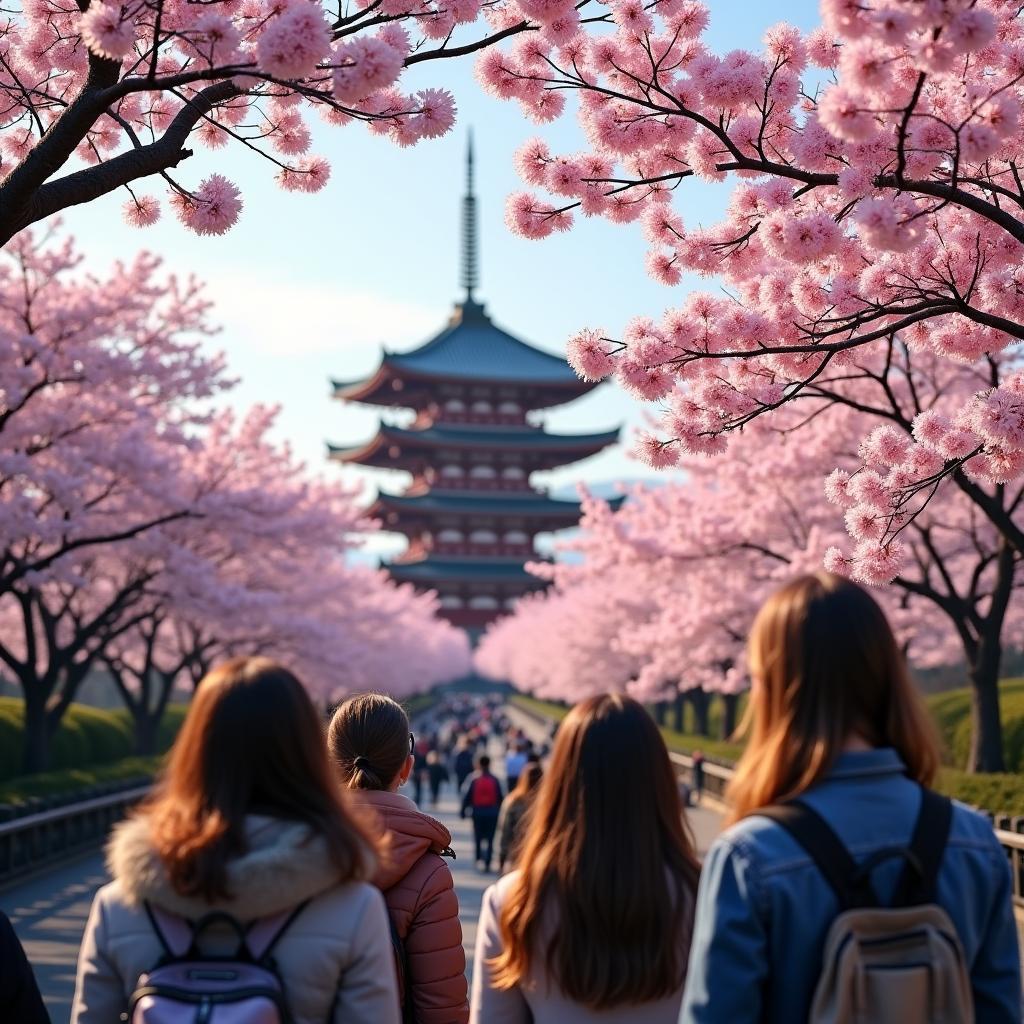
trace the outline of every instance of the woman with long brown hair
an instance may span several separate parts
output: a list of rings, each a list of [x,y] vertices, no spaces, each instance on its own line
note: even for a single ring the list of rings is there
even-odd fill
[[[551,761],[534,804],[518,862],[523,865],[486,891],[478,930],[471,1007],[472,1024],[584,1024],[676,1024],[681,999],[699,867],[684,823],[674,775],[661,734],[647,712],[631,698],[611,694],[586,700],[571,710],[558,730]]]
[[[895,971],[906,969],[900,1021],[1020,1022],[1021,1016],[1020,972],[1007,861],[987,820],[961,805],[952,805],[929,790],[940,764],[935,730],[912,683],[901,650],[881,608],[865,590],[846,579],[821,573],[797,578],[772,595],[756,617],[748,643],[752,691],[743,725],[749,738],[728,793],[732,826],[715,842],[703,866],[687,985],[680,1024],[755,1024],[822,1019],[849,1019],[827,1011],[828,999],[855,995],[861,1008],[856,1020],[889,1020],[899,982]],[[974,1015],[941,1015],[925,996],[943,961],[936,955],[900,964],[898,944],[874,945],[890,959],[860,973],[842,975],[843,956],[871,948],[868,933],[849,946],[840,942],[845,913],[899,907],[915,913],[927,904],[948,914],[968,971]],[[844,992],[838,980],[856,976],[856,993]],[[945,945],[948,935],[932,946],[933,954]]]
[[[155,978],[160,965],[183,963],[181,1000],[196,1002],[195,1014],[212,1011],[188,985],[216,984],[216,976],[249,976],[221,960],[219,972],[201,968],[204,957],[248,957],[263,985],[270,970],[281,983],[287,1018],[295,1024],[398,1024],[400,1018],[389,926],[380,892],[366,881],[374,867],[372,843],[351,811],[328,759],[321,720],[302,685],[291,672],[265,658],[236,658],[211,671],[200,683],[160,784],[138,812],[116,829],[108,849],[108,867],[114,880],[97,894],[81,948],[72,1024],[112,1024],[131,1010],[133,1020],[148,1020],[145,1000],[175,999],[174,989],[139,984],[141,977]]]
[[[405,709],[385,695],[371,693],[353,697],[341,704],[330,722],[328,748],[351,797],[372,814],[385,846],[374,880],[383,893],[393,927],[400,943],[400,994],[406,1018],[421,1024],[465,1024],[469,1016],[464,952],[458,900],[446,858],[453,857],[450,832],[443,823],[420,811],[412,800],[397,791],[407,782],[413,767],[413,738]]]

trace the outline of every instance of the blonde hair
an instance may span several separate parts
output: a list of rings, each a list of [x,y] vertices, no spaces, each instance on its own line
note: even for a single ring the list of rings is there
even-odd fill
[[[935,728],[910,678],[904,658],[882,609],[864,589],[842,577],[821,573],[796,578],[772,595],[758,612],[749,638],[748,651],[753,691],[739,731],[749,738],[727,793],[733,822],[769,804],[801,794],[828,773],[848,739],[855,734],[874,747],[891,746],[901,755],[909,776],[924,785],[932,784],[940,761]]]

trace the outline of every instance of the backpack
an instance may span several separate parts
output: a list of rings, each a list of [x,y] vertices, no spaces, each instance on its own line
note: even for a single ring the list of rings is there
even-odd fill
[[[164,953],[153,969],[141,976],[129,1003],[128,1024],[291,1024],[292,1018],[286,1000],[283,982],[271,954],[277,943],[307,904],[303,903],[293,909],[244,926],[231,915],[216,910],[194,923],[147,903],[143,905]],[[199,951],[199,939],[212,925],[227,925],[238,937],[237,947],[231,954],[214,956]]]
[[[923,789],[921,808],[909,846],[880,850],[859,867],[832,828],[808,806],[796,800],[757,811],[784,827],[807,852],[838,897],[839,911],[828,932],[808,1024],[972,1024],[974,1017],[972,992],[962,945],[947,912],[935,903],[938,874],[952,819],[952,804],[947,798]],[[870,876],[880,862],[900,857],[905,863],[891,907],[879,904]]]
[[[493,775],[483,774],[474,779],[471,797],[471,806],[475,809],[497,808],[500,803],[500,791],[497,781]]]

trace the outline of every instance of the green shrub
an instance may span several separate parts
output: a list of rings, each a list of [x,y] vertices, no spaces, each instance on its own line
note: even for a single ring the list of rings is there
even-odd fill
[[[141,782],[149,781],[158,773],[162,765],[163,757],[144,758],[130,757],[108,764],[88,768],[68,769],[12,778],[0,783],[0,804],[20,804],[32,799],[72,796],[77,792],[100,784],[125,783],[137,779]]]
[[[72,703],[51,742],[51,771],[55,772],[119,763],[134,754],[134,736],[132,718],[126,709],[106,710]],[[24,717],[23,701],[15,698],[0,698],[0,781],[13,778],[21,773],[24,745],[23,725]],[[170,705],[167,709],[158,732],[157,753],[163,753],[170,748],[185,716],[187,705]]]
[[[993,813],[1015,816],[1024,815],[1024,777],[1013,774],[973,774],[946,767],[940,774],[937,784],[939,790],[967,804],[987,810]]]

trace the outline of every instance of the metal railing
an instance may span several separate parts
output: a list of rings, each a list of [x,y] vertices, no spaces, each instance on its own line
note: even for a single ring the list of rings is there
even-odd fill
[[[72,854],[99,846],[107,835],[112,825],[149,792],[149,785],[140,785],[82,801],[0,822],[0,885],[25,876]]]

